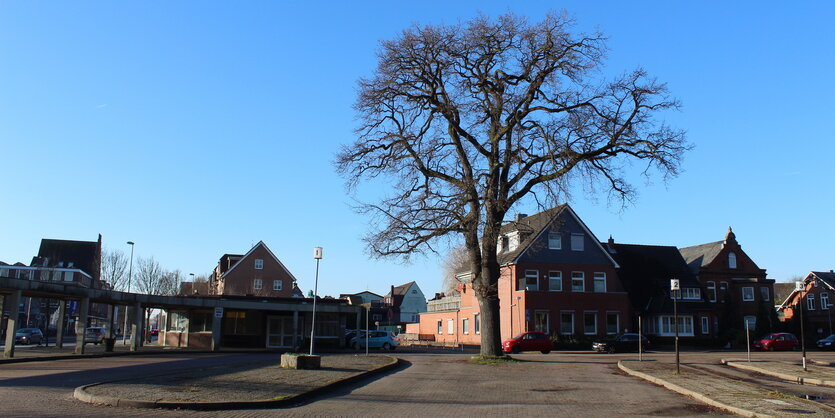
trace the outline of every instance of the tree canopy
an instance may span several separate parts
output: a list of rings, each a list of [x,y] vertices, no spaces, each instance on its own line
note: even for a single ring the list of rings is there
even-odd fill
[[[355,141],[338,152],[337,169],[347,179],[349,190],[366,179],[391,178],[393,191],[378,202],[365,203],[359,208],[372,216],[372,229],[366,240],[373,255],[405,257],[428,250],[441,238],[457,235],[463,239],[483,317],[482,354],[499,354],[497,286],[499,271],[495,251],[500,227],[513,206],[532,198],[542,205],[551,205],[567,198],[573,188],[580,184],[606,190],[610,196],[627,203],[636,191],[627,179],[627,170],[635,161],[642,162],[645,175],[657,170],[664,178],[678,174],[681,157],[689,147],[684,132],[658,121],[658,113],[680,106],[668,93],[667,88],[639,68],[609,80],[600,74],[606,48],[602,34],[573,34],[573,20],[564,14],[549,14],[536,24],[510,13],[492,19],[483,15],[460,25],[412,26],[393,39],[382,42],[374,75],[360,80],[356,109],[360,121]]]

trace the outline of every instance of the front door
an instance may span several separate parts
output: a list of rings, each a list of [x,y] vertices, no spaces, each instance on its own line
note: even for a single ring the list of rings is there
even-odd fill
[[[269,348],[292,348],[293,344],[293,318],[289,316],[268,316],[267,321],[267,339],[266,346]]]

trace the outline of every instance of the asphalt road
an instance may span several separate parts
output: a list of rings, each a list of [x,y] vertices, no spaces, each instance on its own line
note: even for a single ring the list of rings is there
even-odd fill
[[[686,416],[723,414],[693,400],[623,374],[614,366],[618,359],[635,358],[635,354],[579,354],[575,353],[525,354],[517,356],[522,362],[500,366],[482,366],[467,363],[470,354],[450,353],[398,353],[405,362],[405,366],[381,376],[373,377],[291,408],[271,410],[250,410],[203,412],[117,408],[84,404],[71,398],[73,389],[84,384],[173,372],[189,369],[262,360],[276,354],[199,354],[142,355],[4,364],[0,365],[0,417],[126,416],[222,416],[227,417],[360,415],[365,416],[599,416]],[[714,364],[722,357],[740,357],[740,353],[683,353],[682,361]],[[760,353],[767,356],[793,358],[800,353]],[[670,357],[671,353],[651,353],[648,358]]]

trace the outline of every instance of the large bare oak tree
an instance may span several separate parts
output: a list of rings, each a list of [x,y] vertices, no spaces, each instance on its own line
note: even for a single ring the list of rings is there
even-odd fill
[[[374,75],[360,80],[356,109],[360,121],[355,142],[339,151],[336,164],[351,191],[361,181],[391,180],[394,192],[375,203],[362,204],[359,210],[372,215],[372,232],[365,238],[375,256],[403,256],[430,251],[441,238],[457,235],[465,245],[482,316],[482,355],[500,355],[497,243],[502,224],[513,206],[534,198],[538,204],[555,204],[578,184],[608,191],[610,196],[626,203],[635,193],[628,180],[631,164],[637,162],[647,176],[656,169],[666,178],[678,173],[681,156],[689,148],[683,131],[669,127],[658,120],[661,112],[679,107],[677,101],[669,97],[666,87],[638,69],[607,81],[599,74],[606,47],[602,34],[573,34],[573,21],[564,14],[551,14],[535,24],[509,13],[494,19],[482,16],[459,25],[413,26],[394,39],[382,42]]]

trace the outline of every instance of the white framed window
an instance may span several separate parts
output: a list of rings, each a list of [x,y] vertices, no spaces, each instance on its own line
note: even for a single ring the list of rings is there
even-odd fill
[[[546,334],[550,334],[550,328],[549,323],[550,311],[546,310],[536,310],[534,313],[534,331],[541,332]]]
[[[814,294],[809,293],[806,298],[807,302],[807,310],[811,311],[815,310],[815,298]]]
[[[530,291],[534,291],[539,290],[539,272],[536,270],[525,270],[525,288],[523,289]]]
[[[253,282],[253,289],[256,290],[262,290],[263,286],[263,280],[261,279],[254,279]]]
[[[607,334],[615,334],[619,333],[619,312],[606,312],[606,330]]]
[[[716,294],[716,286],[714,281],[708,281],[707,284],[707,292],[708,300],[711,302],[715,302],[717,301]]]
[[[549,271],[549,291],[562,291],[562,276],[561,271]]]
[[[263,269],[263,259],[255,259],[255,268],[256,270],[260,270]]]
[[[584,251],[584,235],[582,234],[571,234],[571,247],[572,251]]]
[[[743,321],[743,328],[744,330],[747,324],[747,329],[752,331],[756,328],[756,324],[757,320],[756,316],[750,315],[746,316],[744,316]]]
[[[828,293],[821,293],[820,296],[820,303],[821,309],[826,310],[828,310],[830,306],[829,301],[829,297]]]
[[[520,239],[518,231],[513,233],[509,234],[509,250],[512,251],[516,249],[519,245]]]
[[[469,334],[469,320],[468,318],[464,318],[462,321],[462,330],[463,334]]]
[[[439,335],[443,333],[443,324],[441,320],[437,321],[437,332]]]
[[[699,288],[683,288],[682,290],[681,288],[682,295],[682,299],[689,300],[699,300],[701,299],[700,290]]]
[[[770,292],[768,287],[760,287],[760,291],[762,300],[765,301],[769,301],[770,299]]]
[[[561,234],[557,232],[550,232],[548,235],[548,241],[549,249],[557,250],[561,250]]]
[[[599,293],[606,293],[606,272],[595,272],[593,277],[594,283],[594,292]]]
[[[722,281],[724,282],[720,282],[720,290],[722,291],[726,291],[728,288],[728,282]]]
[[[572,274],[572,292],[585,292],[584,281],[584,272],[573,271]]]
[[[474,317],[474,330],[475,334],[480,334],[480,314],[475,314]]]
[[[738,268],[737,267],[737,259],[735,253],[729,251],[728,256],[728,267],[732,269]]]
[[[591,335],[597,335],[597,314],[596,310],[591,312],[584,312],[584,334]]]
[[[505,252],[509,250],[509,238],[506,236],[502,236],[500,240],[500,247],[499,251],[501,252]]]
[[[452,334],[454,333],[454,320],[452,319],[448,319],[447,322],[447,333],[451,335]]]
[[[708,334],[710,333],[709,326],[710,320],[709,322],[709,317],[705,316],[701,316],[701,330],[702,334]]]
[[[667,336],[671,336],[675,335],[674,316],[671,315],[659,316],[660,324],[658,335]],[[678,316],[678,332],[680,336],[693,336],[693,316]]]
[[[281,291],[283,287],[283,282],[280,280],[273,280],[273,290],[276,291]]]
[[[745,301],[754,301],[754,288],[752,287],[743,287],[742,290],[742,300]]]
[[[574,335],[574,312],[561,312],[560,317],[560,334],[567,335]]]

